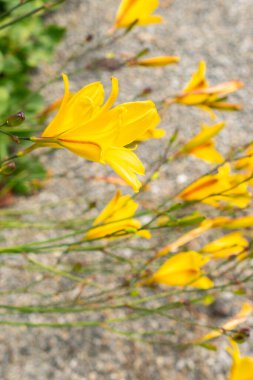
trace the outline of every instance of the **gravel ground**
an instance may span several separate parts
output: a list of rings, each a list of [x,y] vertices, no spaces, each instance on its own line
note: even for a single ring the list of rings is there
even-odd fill
[[[166,19],[165,24],[136,29],[131,36],[116,44],[114,52],[123,54],[148,47],[152,48],[152,53],[181,56],[181,63],[162,69],[158,68],[152,71],[144,68],[123,69],[115,73],[119,77],[121,90],[119,101],[127,101],[147,87],[152,87],[152,99],[158,100],[179,90],[196,68],[199,60],[204,58],[207,62],[208,76],[212,84],[232,79],[241,79],[247,86],[233,97],[245,106],[244,111],[240,113],[227,113],[218,116],[228,122],[228,127],[222,131],[219,141],[219,148],[226,153],[228,146],[250,141],[252,129],[251,117],[253,106],[253,51],[252,46],[253,24],[253,0],[193,0],[161,0],[161,8],[159,12]],[[171,347],[154,347],[136,342],[130,342],[98,329],[56,330],[2,327],[0,334],[0,380],[40,380],[44,379],[63,380],[149,380],[154,379],[199,380],[208,379],[225,380],[229,361],[227,354],[222,350],[216,353],[199,349],[183,352],[176,351]],[[56,151],[53,160],[44,157],[45,164],[56,174],[64,173],[60,180],[51,179],[46,189],[29,199],[21,199],[15,207],[22,209],[30,208],[45,219],[53,215],[62,219],[80,215],[86,204],[95,199],[109,199],[115,186],[96,183],[95,190],[93,182],[86,179],[93,174],[104,174],[104,168],[84,161],[66,152]],[[88,34],[101,34],[109,29],[119,2],[111,0],[97,1],[88,0],[84,1],[73,0],[66,3],[51,19],[67,27],[68,31],[66,38],[57,51],[55,63],[51,65],[43,64],[34,80],[35,88],[56,72],[66,57],[80,49],[78,44],[82,45]],[[152,187],[149,200],[156,199],[188,181],[206,168],[195,160],[187,159],[163,170],[161,179]],[[178,127],[183,138],[192,135],[202,121],[211,123],[207,115],[197,110],[174,106],[170,114],[165,117],[163,125],[169,133]],[[103,70],[92,71],[83,70],[71,78],[72,89],[76,90],[84,84],[96,80],[101,80],[109,89],[111,73]],[[159,141],[146,143],[139,153],[148,166],[156,159],[165,142]],[[43,90],[49,102],[60,96],[63,84],[59,81]],[[96,52],[79,59],[69,65],[66,71],[82,68],[91,62],[91,57],[99,57],[100,53]],[[8,242],[22,243],[32,237],[13,230],[8,232]],[[42,230],[37,238],[43,238],[51,234]],[[245,347],[245,351],[250,352],[252,345],[252,339]],[[21,283],[22,279],[9,278],[14,284]],[[76,178],[75,174],[78,170],[83,172],[83,176]],[[104,48],[103,53],[111,53],[112,49]],[[224,315],[229,316],[232,310],[228,310]],[[46,207],[49,202],[52,207]],[[215,323],[222,322],[216,319]]]

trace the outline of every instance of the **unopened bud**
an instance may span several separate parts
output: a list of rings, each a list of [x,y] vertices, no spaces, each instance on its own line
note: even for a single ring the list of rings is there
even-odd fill
[[[140,96],[144,96],[148,95],[152,92],[152,88],[150,87],[145,87],[139,95]]]
[[[92,34],[88,34],[86,37],[86,41],[89,42],[91,42],[93,40],[94,36]]]
[[[25,115],[24,112],[19,112],[15,114],[8,117],[5,123],[7,126],[12,127],[18,126],[22,124],[23,123],[25,119]]]

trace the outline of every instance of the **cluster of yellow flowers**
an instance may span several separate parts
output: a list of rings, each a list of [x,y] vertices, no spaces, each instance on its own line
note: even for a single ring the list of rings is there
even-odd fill
[[[227,95],[234,92],[239,89],[243,86],[242,81],[234,80],[216,85],[210,86],[206,78],[206,65],[204,61],[200,61],[199,66],[197,70],[192,76],[190,80],[182,91],[172,99],[167,99],[164,101],[168,104],[176,103],[181,104],[189,106],[196,106],[205,110],[210,113],[211,117],[215,118],[215,114],[213,113],[211,109],[228,110],[241,110],[241,105],[227,102]]]
[[[137,192],[142,184],[136,175],[144,175],[145,169],[142,163],[130,147],[151,138],[162,138],[166,131],[156,128],[161,120],[154,103],[150,100],[125,103],[114,106],[119,90],[117,78],[113,77],[111,94],[105,102],[104,97],[104,88],[101,82],[91,83],[75,93],[70,92],[68,78],[64,73],[65,95],[52,105],[52,109],[59,108],[58,112],[41,136],[30,138],[34,143],[32,150],[41,147],[64,148],[86,159],[108,165],[129,185]],[[246,178],[253,173],[252,146],[246,152],[247,157],[237,160],[233,166],[227,163],[215,147],[213,137],[223,129],[226,124],[222,122],[211,126],[203,125],[201,131],[176,152],[175,156],[191,154],[212,164],[222,164],[216,173],[203,176],[184,189],[177,197],[185,201],[199,201],[218,208],[225,206],[244,208],[249,205],[251,195],[248,190],[249,182]],[[203,274],[202,267],[212,259],[223,258],[230,254],[242,254],[249,243],[238,233],[234,233],[210,243],[199,252],[180,252],[169,259],[146,281],[175,286],[189,285],[205,289],[213,286],[213,282]],[[126,236],[133,233],[146,238],[150,238],[150,233],[142,229],[140,221],[133,218],[138,206],[128,194],[124,196],[118,191],[94,222],[84,239],[93,240],[103,238]],[[175,103],[200,107],[210,112],[211,108],[226,109],[240,109],[238,105],[227,103],[225,97],[242,86],[241,81],[232,81],[212,86],[206,80],[206,62],[200,61],[199,67],[181,93],[170,99],[164,101],[168,104]],[[117,13],[114,29],[136,25],[144,25],[161,22],[163,18],[152,14],[159,4],[158,0],[122,0]],[[177,57],[165,56],[138,60],[138,64],[146,66],[164,65],[178,61]],[[158,257],[170,252],[171,244],[158,251]],[[231,174],[232,169],[237,172]],[[206,220],[204,230],[208,224]]]
[[[75,93],[69,91],[68,77],[64,74],[65,93],[62,99],[54,104],[52,108],[59,107],[58,112],[41,136],[30,138],[34,143],[32,149],[43,147],[64,148],[88,160],[108,165],[130,186],[137,192],[142,185],[137,176],[145,174],[145,167],[130,147],[148,139],[164,137],[165,131],[157,128],[160,121],[160,117],[154,103],[150,100],[125,103],[114,106],[118,95],[118,80],[113,76],[111,93],[105,102],[104,95],[104,88],[101,82],[91,83]],[[248,146],[245,151],[245,156],[235,161],[230,165],[216,149],[212,138],[226,126],[223,122],[210,126],[203,124],[201,131],[176,152],[175,157],[190,154],[206,161],[211,164],[219,164],[217,171],[203,176],[185,188],[177,197],[184,201],[198,201],[217,208],[231,207],[246,208],[250,203],[251,195],[247,187],[252,184],[253,166],[253,145]],[[206,220],[196,229],[189,232],[177,240],[165,246],[157,254],[157,258],[173,252],[173,254],[162,266],[141,283],[146,285],[155,284],[174,286],[191,286],[202,289],[211,289],[215,285],[202,268],[211,260],[223,259],[235,254],[240,260],[245,256],[249,243],[241,232],[233,232],[219,238],[206,245],[198,251],[175,252],[179,248],[208,230],[215,227],[232,228],[248,227],[253,225],[253,216],[245,216],[234,219],[223,217]],[[134,234],[149,239],[151,235],[134,216],[139,205],[128,195],[123,195],[118,191],[96,219],[83,239],[90,240],[105,238],[117,238]],[[188,106],[196,106],[208,111],[214,117],[212,109],[227,110],[240,110],[240,105],[227,102],[226,96],[243,86],[240,81],[231,81],[210,86],[206,79],[206,62],[201,61],[197,70],[183,90],[174,97],[165,99],[164,105],[181,104]],[[117,13],[114,29],[162,22],[162,16],[152,14],[159,4],[158,0],[122,0]],[[253,359],[241,357],[236,343],[232,341],[229,351],[233,359],[233,364],[229,380],[253,380]],[[147,66],[161,66],[180,61],[178,57],[160,56],[151,58],[137,60],[129,63]]]

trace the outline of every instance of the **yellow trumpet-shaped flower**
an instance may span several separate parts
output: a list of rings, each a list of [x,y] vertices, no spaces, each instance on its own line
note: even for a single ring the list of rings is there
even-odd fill
[[[209,261],[209,258],[205,257],[198,253],[194,251],[185,252],[179,253],[168,259],[153,275],[148,283],[155,283],[167,285],[172,286],[184,286],[189,285],[197,288],[204,289],[208,289],[213,287],[213,283],[208,277],[204,276],[204,273],[201,268]]]
[[[116,20],[114,26],[114,28],[128,27],[136,22],[136,25],[142,26],[156,23],[160,23],[164,20],[161,16],[152,14],[159,5],[159,0],[122,0],[117,12],[116,16]]]
[[[137,203],[133,201],[129,195],[122,196],[121,192],[117,191],[115,195],[111,200],[101,212],[98,217],[94,220],[93,227],[86,233],[85,239],[93,239],[105,237],[109,237],[111,234],[114,237],[126,236],[126,234],[131,233],[136,233],[140,236],[146,238],[150,238],[151,236],[148,230],[140,230],[141,226],[140,220],[132,219],[138,207]]]
[[[142,59],[134,59],[131,61],[129,63],[130,66],[136,66],[153,67],[157,67],[166,66],[171,64],[178,63],[180,60],[181,59],[177,56],[156,56],[158,57],[153,57]]]
[[[248,242],[243,236],[241,232],[235,232],[226,235],[204,246],[201,251],[205,253],[208,253],[211,258],[216,259],[221,259],[226,258],[233,255],[237,255],[241,253],[246,249],[249,244]]]
[[[189,82],[182,91],[182,92],[172,99],[168,99],[167,101],[169,104],[174,102],[175,103],[183,104],[189,106],[197,106],[206,110],[210,112],[214,116],[211,111],[212,108],[222,110],[240,110],[241,108],[240,104],[228,103],[227,100],[227,95],[234,92],[242,87],[243,85],[242,81],[234,80],[230,81],[211,86],[208,83],[206,79],[206,64],[204,61],[200,61],[199,66],[197,70],[192,76]]]
[[[145,171],[144,166],[132,150],[125,147],[137,140],[141,140],[150,131],[155,134],[155,129],[158,124],[160,119],[153,101],[133,102],[125,103],[112,108],[118,94],[118,80],[112,77],[112,90],[110,95],[106,102],[104,102],[104,90],[103,86],[99,81],[86,86],[76,93],[70,95],[67,75],[63,75],[65,86],[65,93],[58,112],[39,138],[33,137],[30,139],[35,142],[34,148],[45,146],[53,148],[65,148],[77,155],[92,161],[99,162],[103,164],[109,164],[116,173],[122,178],[137,192],[141,186],[141,182],[137,179],[137,174],[143,175]]]
[[[228,379],[229,380],[253,380],[253,358],[249,357],[241,357],[239,349],[237,343],[236,343],[232,340],[230,341],[230,345],[228,348],[228,352],[229,352],[231,356],[233,361],[230,373]]]
[[[221,129],[223,129],[226,123],[219,123],[213,126],[209,126],[204,123],[200,132],[195,136],[186,144],[182,148],[178,154],[191,154],[210,163],[214,163],[217,164],[221,163],[225,160],[220,153],[216,150],[212,137],[219,133]]]
[[[221,203],[225,203],[231,206],[235,206],[241,208],[245,208],[250,202],[251,196],[247,189],[248,184],[243,175],[235,174],[230,174],[230,165],[227,163],[219,168],[217,174],[210,174],[202,177],[189,186],[179,194],[179,198],[186,200],[198,200],[204,203],[217,207],[221,206]]]

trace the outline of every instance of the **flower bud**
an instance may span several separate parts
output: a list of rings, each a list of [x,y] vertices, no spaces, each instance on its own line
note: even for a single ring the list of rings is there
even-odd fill
[[[18,126],[22,124],[23,123],[25,119],[25,115],[24,112],[19,112],[15,114],[8,117],[5,123],[7,126],[12,127]]]
[[[232,337],[233,340],[239,344],[241,344],[245,342],[250,336],[250,329],[246,327],[244,328],[242,328],[233,333],[231,337]]]

